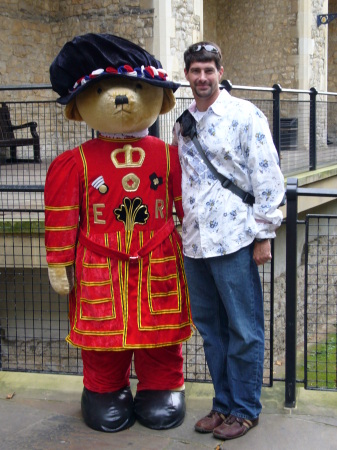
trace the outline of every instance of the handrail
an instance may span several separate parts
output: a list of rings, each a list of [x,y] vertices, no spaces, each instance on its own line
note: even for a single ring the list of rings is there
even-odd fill
[[[316,88],[306,89],[300,89],[282,88],[282,86],[278,84],[278,85],[272,87],[250,86],[237,85],[233,85],[230,80],[222,80],[220,84],[220,89],[239,90],[255,91],[270,92],[272,93],[278,90],[283,93],[306,94],[310,95],[312,93],[312,89]],[[337,92],[321,91],[316,90],[318,95],[326,95],[337,96]],[[189,88],[191,84],[183,82],[180,83],[180,87]]]
[[[0,192],[44,192],[44,185],[0,185]]]
[[[233,85],[230,80],[222,80],[220,84],[220,89],[226,88],[227,90],[230,86],[230,90],[239,90],[256,91],[269,92],[274,93],[277,89],[275,86],[271,87],[251,86]],[[49,84],[31,84],[27,85],[0,85],[0,91],[13,90],[34,90],[52,89],[52,86]],[[281,93],[306,94],[310,94],[314,88],[309,89],[305,90],[299,89],[283,88],[278,84]],[[337,96],[337,92],[321,91],[316,90],[318,95]],[[190,84],[187,82],[180,82],[180,87],[186,88],[190,88]]]
[[[35,90],[52,89],[52,86],[49,84],[32,84],[28,85],[0,85],[0,91],[13,90]]]

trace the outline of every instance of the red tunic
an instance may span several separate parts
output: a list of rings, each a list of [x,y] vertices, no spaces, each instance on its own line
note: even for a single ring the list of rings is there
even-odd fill
[[[75,264],[75,286],[70,295],[70,317],[71,329],[67,341],[80,348],[102,350],[167,346],[184,341],[191,336],[191,319],[188,293],[184,270],[180,236],[173,225],[172,213],[173,201],[179,218],[183,216],[181,201],[181,171],[176,147],[168,145],[156,138],[150,136],[140,139],[112,139],[101,137],[87,142],[77,148],[65,152],[53,161],[48,171],[45,188],[45,213],[47,262],[49,266]]]

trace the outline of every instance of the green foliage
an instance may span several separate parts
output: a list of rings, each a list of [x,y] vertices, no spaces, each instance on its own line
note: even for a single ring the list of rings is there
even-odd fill
[[[36,220],[32,221],[26,221],[4,221],[2,226],[0,232],[4,234],[12,234],[19,235],[23,234],[27,235],[44,233],[45,229],[44,222]]]
[[[326,342],[322,342],[310,345],[307,352],[307,379],[308,387],[335,389],[337,388],[337,333],[328,335]],[[304,370],[304,364],[301,364],[301,370]]]

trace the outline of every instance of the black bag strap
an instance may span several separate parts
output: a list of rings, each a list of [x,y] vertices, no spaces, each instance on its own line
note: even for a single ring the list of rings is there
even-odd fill
[[[229,179],[223,175],[218,172],[210,162],[204,152],[196,136],[194,136],[192,140],[195,146],[199,152],[204,161],[215,177],[218,178],[223,188],[226,188],[242,199],[243,202],[252,206],[255,202],[255,198],[251,193],[246,192],[236,185]]]
[[[255,198],[251,193],[246,192],[236,185],[229,179],[223,175],[218,172],[208,159],[205,153],[202,148],[200,143],[197,138],[196,122],[189,110],[185,110],[181,116],[177,120],[181,126],[181,133],[183,137],[190,137],[190,138],[203,159],[205,163],[214,176],[218,179],[223,187],[228,189],[236,195],[240,197],[243,202],[251,206],[255,203]]]

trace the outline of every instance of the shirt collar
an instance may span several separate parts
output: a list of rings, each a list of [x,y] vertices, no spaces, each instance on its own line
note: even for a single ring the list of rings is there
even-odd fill
[[[230,94],[224,89],[222,89],[220,93],[220,94],[216,100],[210,107],[215,114],[220,116],[223,115],[225,107],[225,103],[229,100],[230,96]]]
[[[211,110],[217,115],[221,116],[223,114],[225,106],[225,102],[229,100],[230,94],[225,90],[227,89],[221,89],[220,94],[215,101],[208,109],[208,111]],[[191,113],[195,113],[197,109],[196,103],[194,99],[189,108],[189,109]]]

